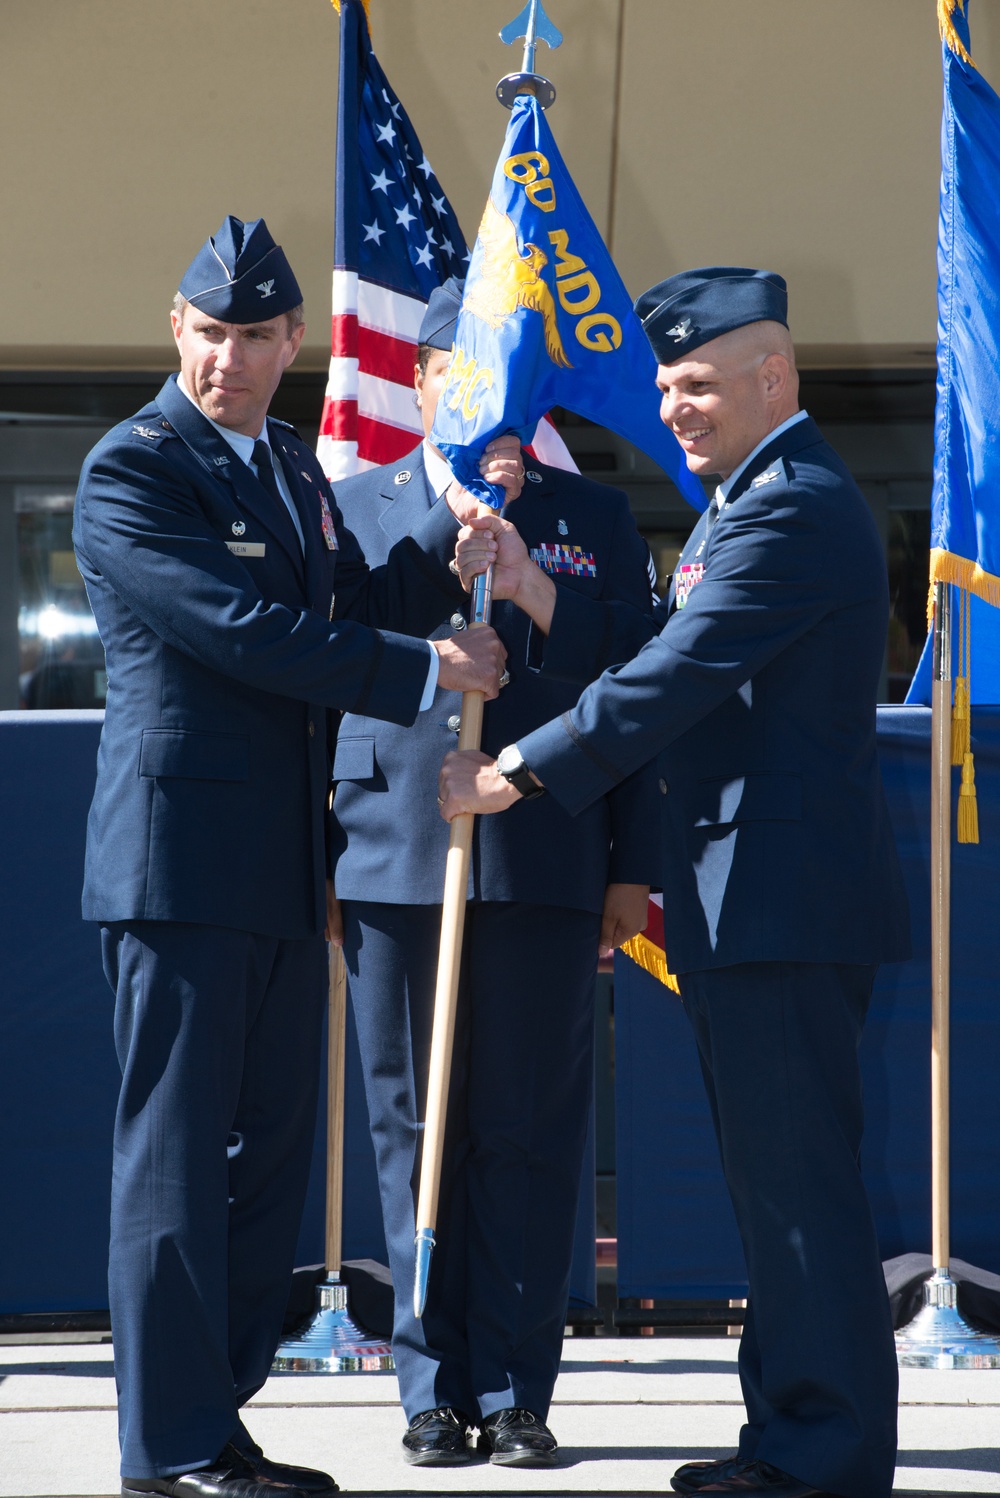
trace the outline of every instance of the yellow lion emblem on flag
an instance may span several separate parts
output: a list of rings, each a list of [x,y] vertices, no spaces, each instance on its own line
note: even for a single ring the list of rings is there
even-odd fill
[[[536,245],[528,242],[523,257],[518,247],[515,227],[509,216],[499,211],[490,197],[477,235],[484,251],[479,279],[466,290],[462,307],[496,330],[521,306],[539,313],[543,317],[545,346],[551,361],[564,368],[572,367],[567,357],[558,328],[555,303],[541,272],[549,257]]]

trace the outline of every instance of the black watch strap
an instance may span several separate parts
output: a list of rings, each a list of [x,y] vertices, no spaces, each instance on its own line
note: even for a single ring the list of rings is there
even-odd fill
[[[497,766],[500,773],[519,793],[523,799],[534,799],[544,794],[544,788],[536,783],[515,746],[508,746],[498,755]]]

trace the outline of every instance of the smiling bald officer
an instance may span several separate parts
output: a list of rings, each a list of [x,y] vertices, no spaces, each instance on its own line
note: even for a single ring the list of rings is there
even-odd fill
[[[268,405],[303,336],[301,297],[291,267],[263,224],[228,218],[197,255],[182,280],[172,319],[181,365],[151,404],[108,434],[86,459],[77,498],[73,540],[107,656],[108,695],[87,844],[83,916],[101,923],[105,969],[116,996],[115,1041],[124,1077],[115,1125],[110,1286],[125,1494],[154,1493],[186,1498],[285,1498],[336,1491],[332,1477],[267,1461],[241,1422],[239,1409],[265,1381],[281,1330],[311,1155],[326,978],[325,813],[336,708],[410,725],[439,683],[497,692],[504,651],[490,631],[434,643],[385,630],[428,635],[450,614],[460,593],[449,571],[457,524],[443,505],[370,572],[316,460],[291,427],[266,417]]]
[[[600,649],[626,664],[607,670],[567,713],[501,751],[499,759],[453,753],[442,772],[443,815],[501,810],[532,780],[576,815],[647,761],[659,763],[665,948],[694,1031],[748,1271],[749,1298],[739,1362],[747,1413],[735,1457],[683,1466],[672,1478],[678,1492],[734,1498],[889,1497],[895,1460],[897,1376],[890,1315],[875,1233],[858,1161],[864,1118],[857,1050],[877,964],[908,956],[908,911],[878,767],[874,713],[889,610],[883,551],[868,506],[844,466],[800,405],[784,280],[771,271],[711,266],[673,276],[636,303],[658,365],[662,419],[679,438],[693,472],[722,478],[711,505],[689,539],[653,625],[613,603],[562,597],[535,622],[548,631],[544,669],[572,673]],[[483,561],[517,546],[500,521],[487,520]]]

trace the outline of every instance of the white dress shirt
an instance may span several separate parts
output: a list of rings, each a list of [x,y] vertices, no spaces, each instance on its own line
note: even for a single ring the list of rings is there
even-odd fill
[[[208,416],[187,389],[184,383],[183,376],[179,374],[177,383],[180,390],[253,473],[257,477],[257,465],[251,460],[255,441],[261,440],[270,448],[269,436],[265,420],[257,439],[224,427]],[[304,539],[300,518],[290,492],[281,462],[272,462],[279,491],[294,525],[301,547],[304,553]],[[418,710],[422,712],[428,710],[432,705],[439,675],[439,657],[432,644],[428,642],[430,659],[428,672]],[[448,474],[448,482],[451,482],[450,471],[442,461],[438,459]]]

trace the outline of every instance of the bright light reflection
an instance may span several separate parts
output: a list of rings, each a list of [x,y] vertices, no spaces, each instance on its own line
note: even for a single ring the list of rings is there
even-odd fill
[[[19,632],[22,637],[36,636],[48,641],[53,641],[68,636],[97,635],[97,625],[93,615],[66,611],[54,605],[48,605],[39,610],[21,610],[19,617]]]

